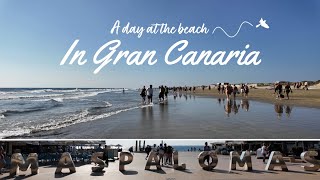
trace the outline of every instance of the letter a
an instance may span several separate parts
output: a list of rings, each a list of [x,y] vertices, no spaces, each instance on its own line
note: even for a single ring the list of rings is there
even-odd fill
[[[74,163],[71,157],[70,153],[66,152],[64,152],[61,156],[60,161],[59,159],[58,165],[55,172],[57,174],[62,173],[62,169],[65,168],[69,168],[70,172],[71,173],[75,173],[76,171]]]

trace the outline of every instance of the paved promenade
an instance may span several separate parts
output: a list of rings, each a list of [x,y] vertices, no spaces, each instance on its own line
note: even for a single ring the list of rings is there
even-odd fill
[[[118,171],[119,161],[110,162],[109,167],[104,169],[105,173],[92,173],[91,170],[92,165],[88,164],[82,165],[76,164],[76,173],[71,174],[67,173],[68,169],[63,169],[64,174],[60,175],[55,175],[55,166],[41,166],[39,169],[39,174],[30,177],[30,170],[26,171],[27,172],[20,171],[19,176],[16,176],[17,179],[37,179],[41,180],[48,179],[70,179],[74,180],[99,179],[113,179],[122,180],[126,179],[139,180],[143,179],[158,180],[177,180],[200,179],[269,179],[289,179],[293,180],[295,179],[299,180],[304,179],[304,180],[311,179],[320,179],[320,171],[316,172],[307,172],[300,166],[306,164],[301,162],[293,163],[286,162],[289,172],[284,172],[279,169],[275,169],[274,171],[264,171],[265,164],[263,164],[261,159],[256,159],[256,157],[252,156],[253,172],[245,172],[242,168],[237,165],[237,170],[229,173],[228,169],[229,165],[229,156],[218,155],[218,164],[213,171],[205,171],[199,166],[197,157],[199,153],[197,152],[179,152],[179,163],[186,163],[187,167],[186,171],[175,170],[168,166],[162,167],[161,171],[156,170],[152,171],[144,170],[146,162],[145,158],[145,154],[135,153],[134,156],[133,162],[125,167],[127,171],[123,172]],[[1,179],[7,179],[9,174],[10,173],[5,173],[0,176]],[[154,169],[156,167],[150,167]]]

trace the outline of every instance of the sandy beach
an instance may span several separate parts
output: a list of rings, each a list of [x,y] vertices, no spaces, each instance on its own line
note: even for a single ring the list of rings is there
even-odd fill
[[[182,92],[175,95],[171,92],[166,103],[160,103],[155,99],[154,104],[141,107],[137,107],[123,111],[107,112],[106,116],[100,115],[101,111],[110,110],[110,107],[102,108],[94,108],[94,116],[93,120],[85,121],[86,117],[79,119],[79,123],[75,123],[61,128],[38,130],[18,136],[10,136],[7,138],[54,138],[64,138],[77,139],[81,138],[96,139],[137,139],[141,138],[190,139],[198,139],[202,138],[207,139],[231,139],[235,137],[245,139],[257,138],[264,139],[274,139],[278,138],[289,139],[318,139],[318,128],[320,124],[318,120],[320,113],[319,109],[320,91],[314,89],[306,91],[300,90],[293,90],[292,99],[288,100],[277,100],[272,90],[260,89],[251,89],[248,99],[239,97],[235,100],[227,101],[224,94],[218,94],[216,89],[204,90],[198,89],[196,93],[188,93]],[[110,104],[116,104],[120,98],[126,99],[135,98],[132,104],[140,102],[137,90],[123,94],[118,92]],[[111,96],[107,93],[95,97],[102,99],[107,99]]]
[[[271,103],[273,104],[277,103],[285,105],[299,106],[303,107],[316,108],[320,108],[320,92],[319,85],[315,85],[317,86],[312,87],[311,86],[309,90],[296,89],[292,89],[293,91],[294,92],[289,94],[290,98],[288,101],[286,97],[281,100],[277,99],[276,100],[276,95],[274,94],[274,90],[272,90],[266,89],[270,87],[260,87],[256,89],[250,89],[248,99],[250,100],[254,100],[258,101]],[[198,95],[202,95],[220,98],[226,98],[226,94],[219,94],[217,89],[213,88],[210,91],[206,88],[203,92],[203,90],[199,88],[197,88],[194,94]],[[239,94],[238,96],[237,94],[237,99],[242,99],[243,97]]]
[[[266,171],[261,159],[257,159],[254,155],[252,158],[253,172],[247,172],[237,165],[237,169],[229,173],[228,169],[229,165],[229,156],[225,155],[218,155],[218,164],[213,171],[205,171],[199,166],[197,157],[200,152],[179,152],[179,163],[185,163],[188,169],[184,171],[175,170],[170,166],[166,166],[162,167],[162,170],[155,170],[155,167],[151,167],[151,170],[144,170],[146,162],[145,157],[145,153],[135,153],[134,155],[133,162],[125,167],[126,171],[122,172],[118,171],[119,161],[111,162],[109,163],[109,167],[104,169],[105,173],[92,173],[91,168],[93,164],[76,164],[76,173],[69,174],[67,169],[64,169],[62,174],[55,175],[56,166],[54,165],[40,166],[38,175],[30,176],[30,170],[26,171],[20,171],[19,175],[16,179],[30,179],[39,180],[60,178],[69,179],[76,179],[80,180],[85,179],[136,179],[154,179],[165,180],[172,179],[170,180],[191,179],[269,179],[313,179],[319,179],[320,175],[320,171],[314,172],[310,172],[304,171],[301,165],[306,165],[299,160],[295,163],[286,162],[289,171],[287,172],[281,171],[279,167],[272,171]],[[7,179],[9,173],[5,173],[0,176],[1,179]]]

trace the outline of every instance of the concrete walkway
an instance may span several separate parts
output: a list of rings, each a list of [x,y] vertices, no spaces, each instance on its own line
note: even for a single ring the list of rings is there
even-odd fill
[[[133,162],[125,167],[127,171],[123,172],[118,171],[119,161],[111,162],[109,163],[109,167],[104,169],[105,173],[92,173],[91,170],[92,165],[88,164],[84,165],[76,165],[76,173],[71,174],[67,173],[69,169],[64,169],[65,174],[59,175],[55,175],[56,166],[41,166],[39,169],[39,174],[30,177],[30,170],[26,171],[27,172],[20,171],[16,179],[39,179],[39,180],[60,178],[65,179],[79,180],[94,179],[115,179],[119,180],[130,179],[135,179],[139,180],[143,179],[158,180],[177,180],[200,179],[269,179],[267,180],[274,179],[320,179],[320,171],[316,172],[310,172],[304,171],[301,165],[305,165],[307,163],[292,163],[286,162],[289,172],[284,172],[279,169],[275,169],[275,171],[264,171],[265,164],[263,164],[261,159],[256,159],[256,157],[252,155],[253,172],[245,172],[241,167],[237,166],[237,169],[230,174],[228,170],[229,164],[229,156],[218,155],[218,166],[212,171],[205,171],[199,166],[197,157],[199,153],[197,152],[179,152],[179,163],[186,163],[187,167],[186,171],[175,170],[168,166],[163,167],[161,171],[156,170],[152,171],[144,170],[146,162],[145,158],[145,154],[136,153],[134,156]],[[0,175],[0,179],[8,179],[9,172],[2,175]],[[155,167],[151,167],[151,169],[155,169]]]

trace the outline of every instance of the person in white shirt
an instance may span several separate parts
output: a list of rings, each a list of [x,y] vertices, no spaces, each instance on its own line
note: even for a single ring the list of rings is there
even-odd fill
[[[152,103],[153,91],[152,85],[150,85],[150,86],[147,90],[148,103],[150,103],[148,104]]]
[[[304,84],[304,89],[307,90],[308,90],[308,84],[307,80]]]

